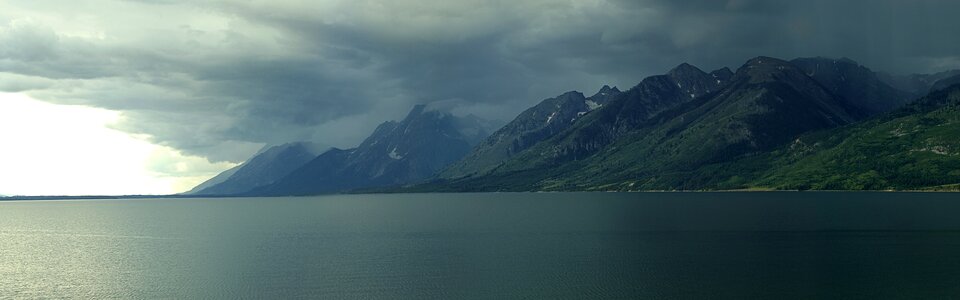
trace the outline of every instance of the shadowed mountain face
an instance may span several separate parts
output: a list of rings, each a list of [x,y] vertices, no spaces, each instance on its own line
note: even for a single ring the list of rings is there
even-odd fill
[[[437,111],[427,110],[425,106],[420,105],[415,107],[404,120],[386,122],[377,127],[373,133],[356,148],[344,150],[333,149],[320,155],[275,183],[255,190],[250,194],[261,195],[298,195],[339,192],[353,189],[406,184],[433,176],[438,170],[461,158],[468,153],[480,136],[485,137],[488,123],[471,116],[464,118]]]
[[[195,188],[196,192],[190,192],[190,194],[203,195],[224,195],[245,193],[256,188],[271,184],[313,159],[319,151],[316,146],[309,143],[297,142],[271,147],[257,154],[246,162],[222,173]]]
[[[897,89],[880,80],[877,74],[849,59],[833,59],[816,57],[818,58],[798,58],[790,62],[801,69],[809,76],[824,86],[832,93],[845,99],[859,110],[872,115],[893,110],[903,105],[913,98],[911,94]]]
[[[960,84],[960,74],[939,80],[930,88],[930,92],[934,92],[946,89],[950,87],[955,85]]]

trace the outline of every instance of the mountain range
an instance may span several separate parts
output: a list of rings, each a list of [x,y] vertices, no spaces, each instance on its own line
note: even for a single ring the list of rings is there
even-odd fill
[[[215,177],[209,181],[221,181],[214,184],[203,184],[191,193],[199,195],[301,195],[344,192],[354,189],[409,184],[425,179],[468,153],[474,145],[486,137],[497,125],[472,115],[461,116],[430,109],[424,105],[416,105],[402,121],[390,121],[382,123],[358,147],[347,149],[332,148],[319,153],[302,142],[276,146],[260,152],[246,162]]]
[[[893,76],[875,72],[850,59],[800,58],[788,61],[770,57],[755,57],[734,71],[724,68],[707,72],[684,62],[663,75],[650,76],[626,91],[606,85],[589,98],[576,90],[539,102],[499,129],[475,130],[482,121],[415,107],[404,121],[383,123],[358,148],[326,151],[279,178],[234,194],[253,195],[297,195],[343,192],[359,189],[385,191],[509,191],[799,189],[912,189],[947,188],[960,182],[960,149],[955,107],[960,73],[955,71],[926,75]],[[256,156],[244,165],[253,165]]]

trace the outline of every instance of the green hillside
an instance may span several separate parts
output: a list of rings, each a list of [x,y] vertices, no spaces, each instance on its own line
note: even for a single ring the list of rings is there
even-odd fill
[[[853,126],[802,137],[786,148],[774,153],[776,166],[756,181],[753,185],[771,187],[779,189],[810,189],[843,190],[927,189],[960,183],[960,98],[960,85],[933,93],[904,108],[878,118]]]

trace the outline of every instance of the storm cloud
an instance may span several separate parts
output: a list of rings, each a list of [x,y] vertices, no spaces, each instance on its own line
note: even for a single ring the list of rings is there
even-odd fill
[[[506,121],[542,99],[575,89],[589,94],[605,84],[628,88],[650,75],[663,73],[683,61],[708,69],[737,66],[750,57],[764,55],[788,58],[807,56],[849,57],[874,69],[894,73],[934,72],[960,67],[960,41],[954,34],[960,26],[960,1],[753,1],[747,0],[641,1],[637,0],[421,1],[39,1],[0,3],[0,91],[21,92],[44,101],[98,107],[122,112],[115,128],[211,161],[241,161],[263,145],[304,139],[339,147],[353,147],[381,121],[401,118],[413,104],[426,103]]]

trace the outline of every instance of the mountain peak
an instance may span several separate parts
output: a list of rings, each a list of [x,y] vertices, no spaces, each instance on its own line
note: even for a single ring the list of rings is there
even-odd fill
[[[680,94],[682,99],[692,99],[709,93],[718,90],[723,82],[706,73],[700,69],[687,63],[683,63],[669,71],[666,75],[660,78],[666,78],[671,84],[676,86],[675,91]]]
[[[580,92],[576,91],[570,91],[566,92],[557,97],[558,98],[568,98],[573,97],[582,98],[586,97]]]
[[[789,82],[796,84],[810,80],[802,70],[790,62],[775,58],[763,56],[760,56],[749,60],[735,72],[735,78],[745,78],[751,83],[756,83],[776,81]]]
[[[719,69],[712,71],[709,73],[711,76],[720,80],[726,80],[733,76],[735,74],[728,67],[724,67]]]
[[[408,120],[413,118],[424,113],[425,110],[427,105],[425,104],[416,104],[411,110],[406,117],[405,120]]]
[[[858,65],[859,65],[859,63],[849,58],[845,57],[842,57],[836,61],[847,63]]]
[[[776,58],[764,56],[759,56],[748,60],[745,64],[745,66],[776,66],[791,65],[787,61]]]
[[[723,67],[723,68],[712,71],[709,74],[718,86],[722,84],[726,83],[735,75],[728,67]]]
[[[406,117],[400,122],[403,123],[408,123],[412,122],[416,120],[431,119],[445,118],[451,116],[451,113],[442,108],[435,107],[432,105],[423,104],[419,104],[413,106],[413,107]]]
[[[816,57],[807,57],[797,58],[790,61],[791,63],[798,64],[821,64],[825,65],[830,64],[840,64],[849,65],[852,67],[858,67],[861,65],[856,61],[846,57],[836,58],[824,57],[818,56]]]
[[[668,76],[669,75],[674,78],[683,77],[695,76],[699,76],[706,73],[694,66],[687,63],[682,63],[668,72]]]
[[[591,98],[603,98],[607,96],[614,95],[621,93],[621,91],[616,87],[611,87],[607,85],[604,85],[596,94],[590,97]]]

